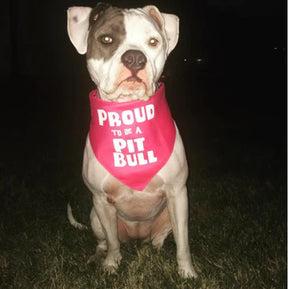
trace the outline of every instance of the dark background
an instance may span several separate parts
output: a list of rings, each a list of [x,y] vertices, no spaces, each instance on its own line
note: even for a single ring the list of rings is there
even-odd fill
[[[270,147],[286,164],[286,1],[210,0],[174,1],[120,1],[108,1],[118,7],[140,7],[153,3],[163,12],[177,14],[180,18],[180,38],[176,48],[169,57],[165,70],[168,100],[174,116],[185,138],[191,128],[187,123],[194,122],[195,136],[204,144],[215,143],[220,136],[250,145],[257,145],[261,148]],[[40,159],[52,151],[55,159],[73,158],[68,152],[79,152],[79,159],[82,154],[85,137],[88,130],[89,116],[88,92],[94,87],[86,70],[85,56],[80,56],[71,44],[66,31],[66,9],[71,6],[93,6],[97,3],[93,1],[32,1],[11,0],[2,2],[0,64],[2,90],[1,97],[0,138],[5,169],[11,163],[16,163],[34,156]]]

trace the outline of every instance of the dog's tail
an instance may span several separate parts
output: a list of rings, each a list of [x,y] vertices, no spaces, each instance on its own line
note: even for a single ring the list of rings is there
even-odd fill
[[[73,215],[71,206],[69,202],[68,201],[67,208],[67,216],[69,221],[72,226],[76,228],[82,230],[87,229],[89,228],[85,225],[80,223],[75,219]]]

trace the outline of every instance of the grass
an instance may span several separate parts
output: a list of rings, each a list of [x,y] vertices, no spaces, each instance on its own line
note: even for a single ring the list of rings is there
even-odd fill
[[[86,262],[95,249],[95,240],[91,230],[79,231],[70,226],[66,218],[66,202],[71,200],[77,218],[83,222],[88,223],[91,203],[90,194],[83,184],[80,176],[82,148],[72,149],[73,161],[69,156],[65,144],[57,150],[47,150],[50,145],[19,159],[6,156],[0,166],[0,289],[39,288],[76,289],[85,288],[206,288],[214,289],[251,288],[286,288],[286,190],[283,154],[278,155],[274,149],[261,147],[256,143],[244,147],[234,139],[221,137],[209,139],[209,145],[198,144],[187,147],[190,137],[188,132],[184,137],[188,154],[191,174],[188,183],[190,202],[190,243],[194,264],[200,278],[193,280],[185,280],[178,277],[175,256],[175,245],[172,235],[168,237],[160,254],[150,244],[143,246],[137,241],[122,245],[121,250],[123,258],[117,274],[108,276],[102,269],[101,264],[87,265]]]

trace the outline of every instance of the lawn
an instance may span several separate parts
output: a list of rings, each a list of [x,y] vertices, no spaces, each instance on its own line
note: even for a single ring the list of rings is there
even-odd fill
[[[175,244],[171,234],[165,242],[164,247],[159,253],[149,244],[143,246],[139,241],[121,245],[123,259],[117,274],[109,276],[102,269],[101,264],[86,265],[88,259],[95,251],[95,240],[91,230],[79,231],[69,225],[66,216],[66,202],[71,201],[75,214],[80,221],[88,224],[91,205],[91,196],[83,184],[81,177],[81,161],[85,135],[85,128],[76,145],[69,145],[72,136],[68,133],[60,137],[40,138],[37,143],[32,141],[37,125],[24,131],[16,130],[14,134],[10,131],[2,145],[3,157],[0,164],[0,289],[40,288],[78,288],[208,288],[212,289],[253,288],[286,288],[286,179],[285,154],[281,147],[257,137],[250,126],[251,139],[246,127],[214,118],[206,114],[194,119],[184,112],[181,117],[177,116],[187,152],[190,169],[188,184],[190,205],[190,244],[196,271],[200,274],[197,280],[184,280],[178,276],[175,255]],[[19,149],[20,143],[24,139],[28,142]]]

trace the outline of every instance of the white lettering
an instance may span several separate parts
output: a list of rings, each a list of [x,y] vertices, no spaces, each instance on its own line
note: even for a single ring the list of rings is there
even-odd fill
[[[138,123],[144,122],[146,120],[144,108],[145,107],[141,107],[141,114],[143,115],[140,115],[140,108],[136,108],[134,111],[136,120]]]
[[[121,122],[119,114],[116,112],[108,112],[109,124],[111,126],[120,126],[121,124]]]
[[[136,130],[136,134],[142,134],[142,133],[141,129],[137,126]]]
[[[146,106],[146,110],[147,120],[152,120],[150,119],[154,118],[155,113],[154,112],[154,105],[152,104],[150,104]]]
[[[147,152],[148,158],[148,162],[151,163],[157,162],[157,157],[154,156],[154,151],[149,151]]]
[[[135,152],[134,143],[133,145],[133,141],[134,140],[131,139],[127,140],[127,145],[129,153],[131,153]]]
[[[138,138],[134,139],[134,141],[137,145],[137,150],[140,151],[144,151],[144,144],[143,144],[145,140],[145,139],[143,136],[142,138]]]
[[[114,166],[117,167],[122,167],[126,166],[126,162],[124,158],[124,154],[115,152],[113,153],[114,159]]]
[[[122,135],[122,131],[120,130],[111,130],[111,132],[112,132],[114,136],[121,136]]]
[[[128,128],[124,129],[124,134],[127,135],[132,134],[132,128]]]
[[[113,139],[113,143],[115,151],[119,153],[121,153],[122,149],[124,149],[126,147],[126,143],[124,139],[118,138],[117,139]]]
[[[127,125],[131,125],[135,122],[140,123],[144,122],[144,121],[153,119],[155,115],[155,111],[154,106],[153,104],[148,104],[148,105],[133,109],[134,110],[126,110],[124,111],[120,114],[116,112],[111,111],[107,112],[105,110],[101,109],[97,109],[99,125],[103,126],[106,120],[107,121],[108,119],[109,126],[113,127],[116,126],[121,126],[122,124]]]
[[[134,118],[133,114],[131,110],[125,110],[127,111],[123,111],[122,114],[122,120],[125,125],[130,125],[134,123]]]
[[[137,155],[138,157],[139,165],[146,165],[148,163],[146,159],[144,158],[144,154],[142,153],[138,153]]]
[[[133,166],[137,166],[137,159],[136,154],[133,154],[133,162],[132,159],[132,155],[129,154],[128,156],[127,154],[127,158],[128,166],[135,167]]]
[[[154,156],[154,151],[148,151],[146,155],[144,152],[139,153],[127,154],[127,155],[120,152],[115,152],[113,153],[114,161],[114,166],[117,167],[126,167],[124,166],[134,167],[138,165],[146,165],[149,163],[153,163],[157,162],[158,158]]]
[[[103,126],[105,120],[106,121],[107,119],[107,114],[105,110],[101,109],[97,109],[98,117],[99,125],[102,126]]]
[[[125,140],[121,138],[117,138],[113,139],[113,143],[115,151],[118,152],[122,152],[123,149],[127,148],[129,153],[134,153],[135,151],[135,143],[136,145],[137,151],[144,151],[144,143],[145,139],[143,136],[142,138],[138,138]]]

